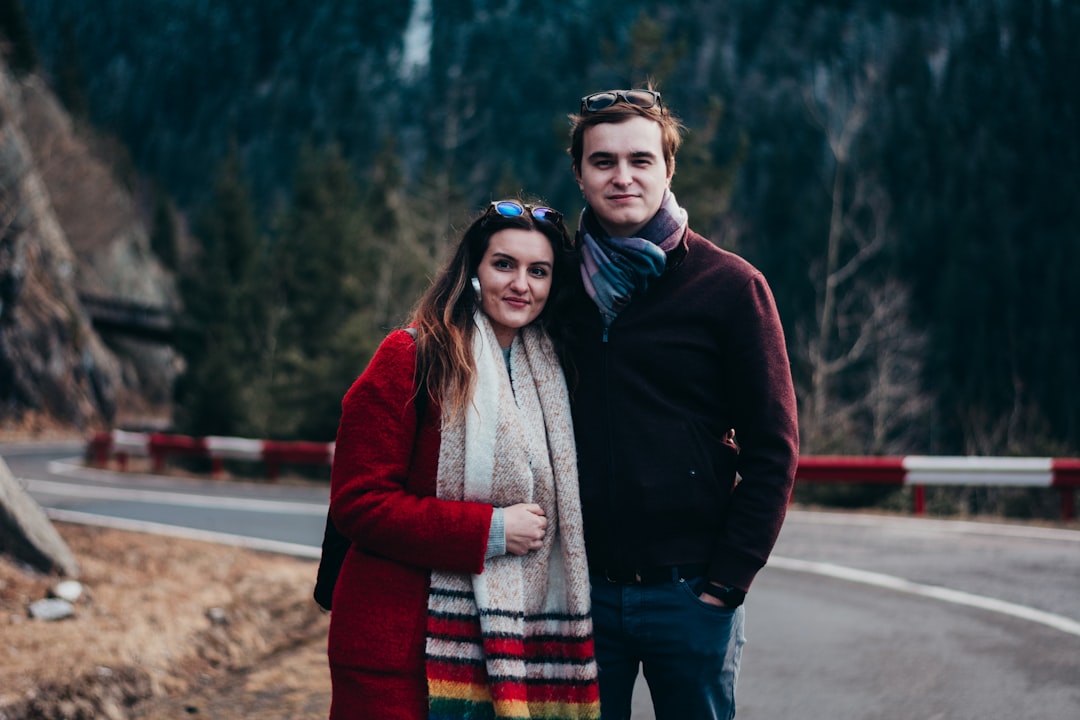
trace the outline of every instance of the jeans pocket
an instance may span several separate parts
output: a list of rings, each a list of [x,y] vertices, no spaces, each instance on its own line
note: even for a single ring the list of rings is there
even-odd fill
[[[692,602],[695,606],[706,611],[725,615],[729,615],[735,612],[736,608],[732,608],[720,605],[716,605],[703,601],[700,596],[708,580],[705,576],[700,576],[693,578],[687,578],[680,580],[679,585],[683,592]]]

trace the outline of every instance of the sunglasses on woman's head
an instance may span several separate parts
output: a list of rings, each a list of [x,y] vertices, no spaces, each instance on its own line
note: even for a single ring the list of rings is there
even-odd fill
[[[621,100],[630,105],[644,109],[648,109],[661,104],[661,96],[659,92],[641,89],[631,90],[612,90],[590,94],[581,99],[581,113],[596,112],[612,106]]]
[[[524,217],[527,213],[537,220],[557,225],[562,221],[562,214],[550,207],[525,205],[514,200],[492,201],[487,211],[487,215],[496,214],[506,217]]]

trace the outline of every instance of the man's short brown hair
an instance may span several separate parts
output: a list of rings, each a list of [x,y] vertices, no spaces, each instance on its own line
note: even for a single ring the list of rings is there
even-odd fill
[[[682,142],[682,136],[685,126],[663,105],[662,100],[650,108],[643,108],[624,102],[617,102],[601,110],[590,112],[580,112],[569,116],[571,125],[570,134],[571,143],[568,151],[572,158],[572,165],[575,171],[580,171],[583,156],[584,134],[587,129],[604,123],[621,123],[637,117],[643,117],[659,124],[661,129],[661,141],[665,165],[670,173],[674,172],[675,156]],[[654,90],[650,82],[647,89]]]

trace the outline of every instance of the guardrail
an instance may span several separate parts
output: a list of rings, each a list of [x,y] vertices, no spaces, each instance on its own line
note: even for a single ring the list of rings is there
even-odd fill
[[[926,456],[875,457],[870,456],[808,456],[800,458],[796,476],[797,481],[900,485],[913,486],[913,510],[915,514],[925,514],[925,487],[929,485],[948,486],[994,486],[1055,488],[1059,491],[1061,499],[1061,519],[1070,521],[1074,516],[1075,491],[1080,487],[1080,459],[1070,458],[1006,457]]]
[[[216,436],[198,437],[161,433],[147,433],[113,430],[96,433],[89,438],[86,451],[87,460],[97,467],[107,467],[112,460],[122,470],[127,468],[129,458],[135,457],[150,458],[154,472],[161,472],[170,457],[185,457],[206,458],[210,460],[213,474],[220,475],[226,459],[260,462],[265,466],[268,480],[276,480],[283,464],[308,465],[330,465],[335,444],[303,441],[276,441]]]
[[[796,476],[797,482],[812,482],[913,486],[913,513],[925,514],[925,487],[930,485],[1036,487],[1058,489],[1061,497],[1061,516],[1064,521],[1073,519],[1075,494],[1080,485],[1080,459],[1069,458],[924,456],[803,456],[799,461]],[[115,430],[97,433],[88,440],[87,459],[101,468],[113,461],[124,470],[129,457],[150,457],[155,473],[163,470],[169,457],[203,457],[212,460],[212,472],[220,474],[225,459],[247,460],[264,463],[268,479],[276,479],[283,464],[310,465],[330,465],[335,444],[299,441],[287,442],[211,436],[203,438],[161,433],[142,433]]]

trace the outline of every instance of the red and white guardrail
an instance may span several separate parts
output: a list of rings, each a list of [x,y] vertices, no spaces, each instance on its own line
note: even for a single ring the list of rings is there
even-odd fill
[[[88,460],[98,467],[106,467],[112,458],[121,469],[126,469],[128,457],[149,457],[156,472],[163,470],[169,457],[186,457],[207,458],[211,460],[213,472],[217,474],[221,472],[224,459],[263,462],[268,478],[276,480],[282,464],[309,465],[329,465],[333,459],[334,443],[297,441],[289,442],[218,436],[197,437],[160,433],[148,433],[114,430],[94,434],[89,440],[86,453]]]
[[[1068,520],[1074,516],[1074,493],[1080,486],[1080,459],[1072,458],[932,456],[807,456],[800,458],[796,475],[797,482],[843,482],[859,484],[881,484],[914,486],[914,512],[921,515],[925,510],[925,487],[929,485],[957,486],[961,485],[1056,488],[1061,492],[1062,518]]]
[[[1080,487],[1080,458],[920,456],[803,456],[799,461],[796,476],[798,482],[877,484],[913,486],[914,513],[921,514],[925,511],[924,491],[927,485],[1036,487],[1055,488],[1061,492],[1063,519],[1073,519],[1075,490]],[[105,467],[112,458],[123,470],[129,457],[150,457],[155,471],[163,470],[169,456],[210,458],[215,473],[221,472],[223,460],[230,459],[263,462],[269,479],[276,479],[282,464],[311,465],[329,465],[333,460],[334,443],[288,442],[217,436],[197,437],[160,433],[143,433],[114,430],[95,434],[88,440],[87,459],[98,466]]]

